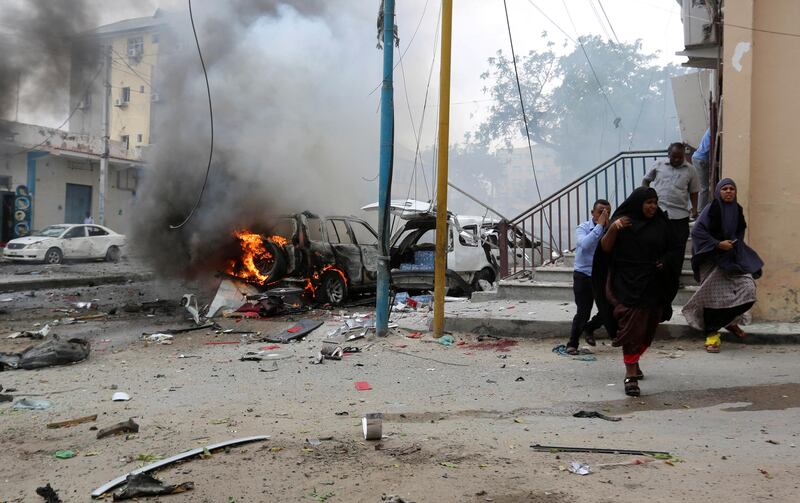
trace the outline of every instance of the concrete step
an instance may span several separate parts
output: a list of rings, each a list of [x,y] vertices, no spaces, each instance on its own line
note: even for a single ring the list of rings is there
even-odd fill
[[[475,303],[474,299],[470,302],[447,303],[445,307],[445,327],[447,331],[472,333],[478,335],[491,335],[499,337],[513,337],[538,339],[551,338],[559,338],[563,344],[568,337],[575,308],[573,301],[543,300],[493,300]],[[744,327],[748,335],[743,341],[730,334],[724,333],[722,338],[736,343],[755,344],[800,344],[800,323],[764,323],[758,322]],[[688,326],[681,313],[681,303],[677,302],[673,305],[673,319],[660,325],[657,337],[688,338],[696,339],[700,349],[704,334]],[[594,333],[599,339],[606,336],[604,328]]]
[[[478,292],[482,295],[473,294],[472,301],[477,302],[492,300],[549,300],[569,302],[574,301],[571,277],[569,281],[548,282],[535,280],[500,280],[496,293]],[[675,304],[685,304],[697,290],[698,286],[685,286],[679,290],[675,300]]]
[[[555,266],[546,266],[535,269],[534,278],[535,281],[552,283],[565,282],[572,283],[573,268],[569,267]],[[680,277],[680,282],[685,285],[697,285],[691,270],[683,270]]]
[[[575,254],[572,252],[564,254],[560,259],[558,259],[555,265],[572,269],[575,263]],[[684,260],[683,267],[684,270],[691,270],[691,245],[687,245],[688,250],[684,256]]]

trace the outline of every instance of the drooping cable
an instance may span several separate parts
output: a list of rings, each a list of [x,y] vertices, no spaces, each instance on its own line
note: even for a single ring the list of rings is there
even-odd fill
[[[614,38],[618,44],[620,43],[619,39],[602,3],[602,0],[597,0],[598,3],[603,14],[614,37]]]
[[[189,14],[193,33],[206,84],[209,110],[210,124],[210,144],[207,168],[204,178],[203,184],[197,199],[186,218],[179,225],[170,225],[170,229],[178,229],[184,226],[192,217],[199,206],[208,182],[211,165],[213,157],[214,141],[214,126],[213,111],[210,87],[207,70],[205,65],[196,30],[193,14],[191,0],[188,1]]]
[[[540,203],[543,200],[539,184],[535,166],[531,138],[526,111],[517,68],[516,58],[507,5],[507,1],[503,0],[512,57],[516,85],[518,92],[525,130],[527,143],[534,180],[536,191]],[[555,245],[550,222],[546,215],[542,212],[544,220],[551,238],[551,245]]]

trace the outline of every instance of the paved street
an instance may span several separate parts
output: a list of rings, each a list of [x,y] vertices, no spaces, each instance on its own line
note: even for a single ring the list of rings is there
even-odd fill
[[[458,345],[446,348],[426,335],[421,339],[408,338],[409,330],[397,330],[387,339],[370,338],[352,343],[364,351],[319,365],[310,365],[324,338],[358,308],[343,311],[315,310],[306,315],[326,322],[302,342],[266,350],[260,336],[196,331],[175,335],[173,345],[145,344],[140,334],[192,325],[176,302],[155,311],[126,312],[123,306],[159,299],[175,300],[192,288],[209,302],[213,287],[149,282],[35,292],[35,298],[18,291],[0,306],[3,332],[34,329],[66,315],[53,310],[70,308],[75,301],[97,301],[99,314],[117,308],[116,314],[82,323],[56,326],[53,332],[62,337],[83,336],[92,342],[91,358],[76,365],[0,373],[0,383],[17,400],[27,397],[51,400],[52,406],[45,411],[12,410],[11,402],[0,404],[0,440],[6,447],[0,456],[0,501],[36,501],[35,488],[50,483],[66,501],[88,501],[92,489],[151,460],[229,439],[261,434],[272,436],[269,441],[242,446],[166,468],[157,475],[170,485],[193,480],[196,489],[169,501],[380,501],[382,494],[400,495],[408,501],[529,501],[542,502],[663,500],[664,494],[677,501],[792,501],[797,492],[800,390],[799,346],[726,345],[718,356],[705,353],[694,340],[659,341],[643,359],[642,397],[634,400],[623,395],[621,354],[604,343],[595,348],[596,361],[573,360],[550,352],[558,340],[519,340],[500,352],[491,338],[478,343],[474,335],[454,334]],[[530,444],[667,451],[674,457],[667,461],[628,455],[534,452]],[[289,327],[297,317],[267,320],[219,320],[221,328],[269,334]],[[383,412],[383,440],[379,443],[362,440],[360,418],[366,412]],[[138,434],[97,439],[92,427],[102,428],[131,418],[141,426]],[[47,429],[46,424],[96,414],[98,420],[69,428]],[[20,351],[32,341],[2,337],[0,351]],[[571,417],[580,409],[622,418],[619,422]],[[591,474],[582,477],[566,470],[572,460],[590,465]],[[270,359],[259,362],[238,360],[248,351],[266,351]],[[129,393],[130,402],[111,402],[114,391]],[[54,452],[70,448],[76,457],[56,460]],[[368,381],[372,390],[355,391],[355,381]],[[645,464],[602,466],[645,459]],[[316,446],[305,439],[328,437]],[[419,323],[425,316],[405,316]]]

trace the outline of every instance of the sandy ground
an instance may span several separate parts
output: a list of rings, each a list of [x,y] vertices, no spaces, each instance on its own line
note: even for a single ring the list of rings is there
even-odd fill
[[[725,345],[719,355],[709,355],[689,341],[658,342],[643,359],[642,398],[626,398],[623,393],[621,356],[616,349],[600,344],[595,350],[597,361],[577,361],[550,352],[555,342],[522,341],[504,351],[468,347],[475,338],[454,333],[468,345],[445,347],[429,338],[409,339],[401,329],[388,338],[357,341],[363,352],[317,366],[310,363],[328,332],[342,323],[337,313],[319,310],[307,314],[327,322],[304,341],[265,351],[280,359],[258,362],[238,361],[243,354],[269,345],[242,336],[205,330],[176,335],[174,345],[144,344],[141,333],[189,325],[180,309],[153,312],[119,313],[107,319],[55,327],[60,336],[84,336],[94,343],[90,359],[77,365],[0,373],[0,384],[18,399],[26,397],[51,399],[53,406],[46,411],[13,411],[9,402],[0,405],[0,501],[41,501],[34,489],[49,482],[66,502],[89,501],[92,489],[139,466],[146,457],[169,456],[191,448],[249,435],[271,435],[271,439],[177,464],[158,472],[158,477],[171,484],[194,481],[194,491],[159,499],[178,502],[322,501],[379,502],[383,493],[418,502],[484,502],[797,501],[800,388],[799,347]],[[52,309],[68,308],[74,301],[98,299],[100,311],[157,297],[178,299],[185,286],[148,283],[14,295],[14,300],[0,306],[0,351],[19,351],[32,341],[7,339],[1,334],[64,316]],[[530,444],[664,450],[678,459],[623,466],[597,466],[642,458],[607,454],[535,452]],[[290,326],[295,318],[264,321],[220,321],[224,328],[272,333]],[[360,417],[367,412],[385,413],[382,442],[366,442],[361,435]],[[142,427],[137,435],[97,439],[95,430],[132,417]],[[68,428],[48,429],[46,423],[97,414],[97,421]],[[582,408],[623,418],[618,422],[571,417]],[[564,469],[573,460],[590,465],[593,473],[581,477]],[[78,452],[73,459],[56,459],[52,453],[66,448]],[[111,402],[114,390],[130,393],[130,402]],[[355,381],[369,381],[372,390],[356,391]],[[313,447],[306,439],[332,437]]]

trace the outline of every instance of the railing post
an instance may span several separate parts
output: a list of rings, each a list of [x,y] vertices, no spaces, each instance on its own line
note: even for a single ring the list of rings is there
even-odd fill
[[[499,225],[499,229],[498,244],[500,252],[500,270],[501,278],[505,278],[509,275],[508,260],[508,230],[509,228],[507,220],[503,219]]]

